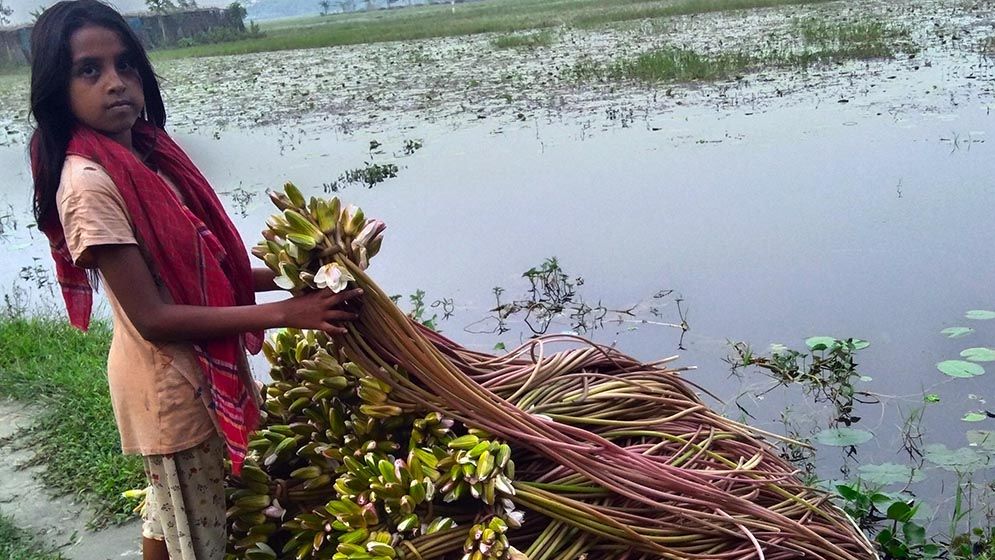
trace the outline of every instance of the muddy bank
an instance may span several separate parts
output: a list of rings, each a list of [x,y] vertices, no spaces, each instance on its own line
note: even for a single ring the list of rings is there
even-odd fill
[[[10,517],[18,527],[31,532],[48,548],[55,549],[67,560],[102,560],[140,558],[140,523],[136,521],[98,531],[90,530],[87,525],[93,514],[70,496],[53,496],[51,492],[40,480],[39,473],[45,469],[31,449],[25,449],[19,436],[31,428],[34,414],[39,414],[39,410],[14,401],[0,400],[0,513]]]

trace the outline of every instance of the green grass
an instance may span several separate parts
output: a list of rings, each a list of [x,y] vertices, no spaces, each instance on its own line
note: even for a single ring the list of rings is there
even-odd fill
[[[551,31],[545,30],[539,32],[527,34],[516,34],[501,36],[496,38],[492,41],[492,45],[498,49],[547,47],[552,45],[554,41],[554,37]]]
[[[5,560],[62,560],[61,555],[46,552],[25,532],[17,528],[7,517],[0,515],[0,559]]]
[[[912,43],[909,30],[902,26],[888,24],[880,20],[868,19],[837,23],[829,23],[811,18],[794,22],[794,33],[800,36],[806,51],[817,53],[821,52],[830,53],[841,59],[853,59],[886,58],[894,56],[898,51],[913,52],[917,50]]]
[[[752,50],[706,54],[682,48],[666,47],[641,54],[633,59],[601,64],[587,60],[580,62],[567,72],[568,76],[580,81],[601,80],[633,80],[645,82],[687,82],[721,80],[740,75],[759,68],[805,68],[814,64],[837,63],[850,60],[864,60],[893,57],[899,52],[914,53],[918,50],[909,38],[908,29],[870,20],[831,24],[810,19],[794,23],[788,43],[777,46],[758,45]]]
[[[446,5],[419,6],[395,10],[385,10],[286,20],[260,26],[265,35],[261,38],[162,51],[152,54],[155,60],[309,48],[469,35],[483,33],[510,33],[563,26],[594,27],[616,22],[720,11],[819,3],[832,0],[614,0],[610,2],[602,0],[486,0],[457,6],[455,13]]]
[[[110,327],[98,321],[86,334],[71,328],[63,319],[13,316],[0,318],[0,394],[35,406],[42,414],[35,428],[20,441],[30,445],[46,467],[44,482],[55,489],[84,496],[96,509],[97,515],[93,522],[97,525],[130,517],[132,505],[120,496],[122,491],[145,486],[140,457],[122,455],[111,405],[106,377],[106,358],[111,336]]]
[[[712,56],[706,56],[686,49],[666,48],[637,56],[635,60],[622,63],[612,70],[614,75],[647,82],[660,81],[688,82],[721,79],[743,71],[752,63],[751,58],[738,54],[723,54]]]

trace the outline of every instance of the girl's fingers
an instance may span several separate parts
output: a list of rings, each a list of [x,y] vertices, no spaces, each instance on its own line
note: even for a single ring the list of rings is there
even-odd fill
[[[349,321],[358,319],[359,315],[355,313],[346,311],[333,309],[334,310],[329,310],[324,313],[324,319],[327,321]]]
[[[362,289],[358,288],[350,290],[338,293],[339,294],[333,294],[330,300],[334,305],[338,305],[342,304],[359,296],[363,293]]]
[[[341,326],[335,325],[329,322],[325,322],[322,327],[321,330],[329,334],[337,334],[342,335],[347,334],[348,330]]]

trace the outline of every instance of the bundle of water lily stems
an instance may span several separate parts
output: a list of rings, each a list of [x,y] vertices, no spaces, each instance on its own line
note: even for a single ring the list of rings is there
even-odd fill
[[[537,338],[501,357],[470,351],[408,318],[364,271],[383,238],[383,224],[333,200],[305,199],[292,184],[271,196],[284,213],[274,217],[255,252],[280,275],[279,282],[290,290],[363,288],[361,315],[344,337],[285,330],[266,345],[275,380],[267,389],[266,422],[254,440],[243,480],[232,482],[231,558],[420,559],[636,560],[645,559],[817,559],[850,560],[877,558],[869,541],[820,491],[804,486],[765,438],[775,437],[723,417],[706,407],[667,361],[645,363],[579,337],[560,335]]]

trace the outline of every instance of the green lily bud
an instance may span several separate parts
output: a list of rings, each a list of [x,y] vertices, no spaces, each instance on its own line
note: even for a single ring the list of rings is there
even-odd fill
[[[286,197],[294,206],[301,209],[305,208],[305,198],[299,189],[292,182],[288,182],[283,186],[287,196]]]

